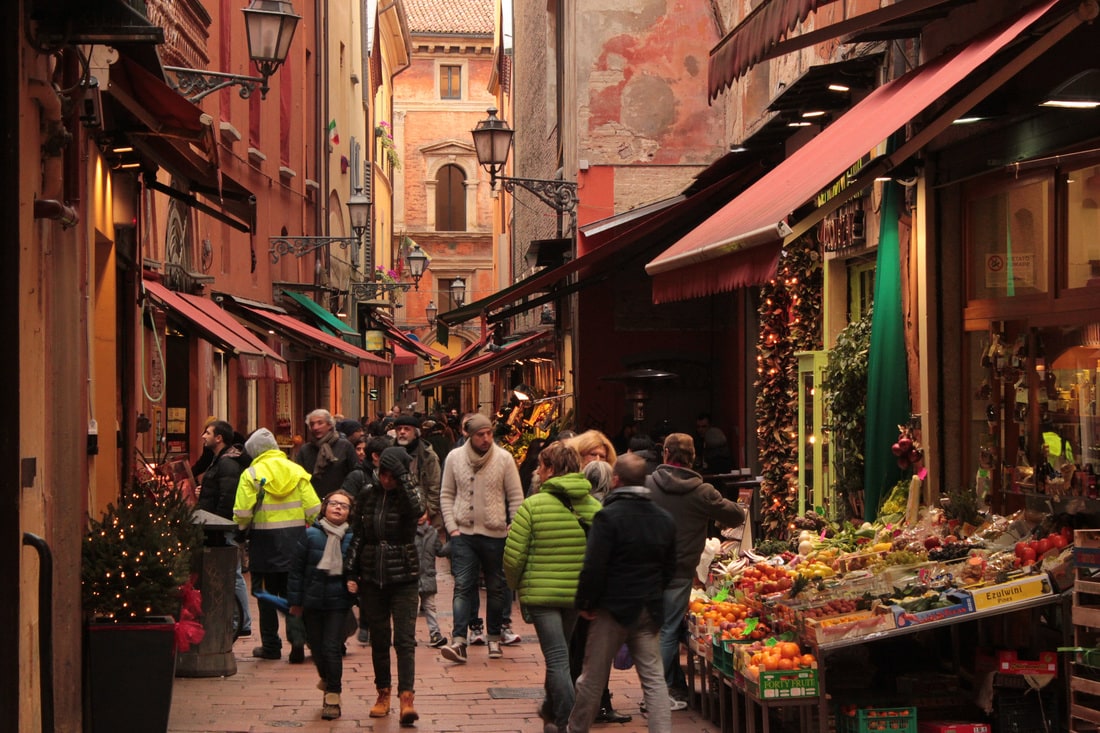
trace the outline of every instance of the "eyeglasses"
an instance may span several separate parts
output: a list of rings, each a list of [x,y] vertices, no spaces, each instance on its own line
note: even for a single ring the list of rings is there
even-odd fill
[[[333,501],[329,501],[327,505],[330,507],[340,508],[345,510],[349,510],[351,505],[349,503]]]

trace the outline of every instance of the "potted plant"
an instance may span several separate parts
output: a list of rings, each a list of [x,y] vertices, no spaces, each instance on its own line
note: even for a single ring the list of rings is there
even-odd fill
[[[192,509],[185,498],[160,479],[134,482],[100,519],[92,519],[82,545],[82,599],[86,622],[84,663],[85,729],[94,733],[129,730],[166,731],[178,647],[201,638],[202,628],[194,620],[201,604],[190,582],[191,552],[202,545],[202,528],[192,522]]]

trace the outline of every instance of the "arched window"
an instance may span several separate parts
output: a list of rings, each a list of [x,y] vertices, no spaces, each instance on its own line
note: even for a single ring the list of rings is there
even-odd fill
[[[449,164],[441,167],[437,174],[436,199],[436,231],[466,231],[466,205],[465,176],[461,168],[457,165]]]

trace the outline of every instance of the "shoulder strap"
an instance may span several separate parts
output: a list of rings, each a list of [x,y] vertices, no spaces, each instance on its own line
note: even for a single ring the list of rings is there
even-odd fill
[[[257,483],[257,497],[253,507],[252,514],[254,519],[255,514],[260,510],[266,493],[264,487],[266,482],[266,478],[258,478],[256,470],[254,466],[249,466],[248,471],[254,483]]]
[[[568,496],[550,491],[549,494],[553,496],[569,510],[577,520],[581,527],[587,537],[591,525],[577,512]]]

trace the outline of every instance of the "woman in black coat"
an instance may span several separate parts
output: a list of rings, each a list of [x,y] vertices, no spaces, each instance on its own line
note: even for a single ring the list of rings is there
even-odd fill
[[[302,616],[306,632],[306,639],[325,691],[321,718],[328,720],[340,717],[340,695],[342,691],[342,663],[348,613],[355,603],[355,596],[347,589],[343,563],[353,541],[348,522],[353,498],[346,491],[337,490],[324,497],[320,519],[308,529],[299,542],[289,575],[287,596],[291,615]]]
[[[392,683],[390,653],[391,639],[397,657],[398,689],[400,700],[400,724],[407,727],[419,718],[414,708],[416,625],[419,603],[419,557],[416,544],[417,523],[425,509],[414,475],[408,470],[412,458],[405,448],[396,446],[385,449],[380,456],[377,485],[366,487],[359,496],[352,524],[354,537],[345,562],[348,590],[361,595],[361,609],[365,613],[369,627],[372,659],[378,696],[369,713],[370,717],[384,717],[389,713]]]

